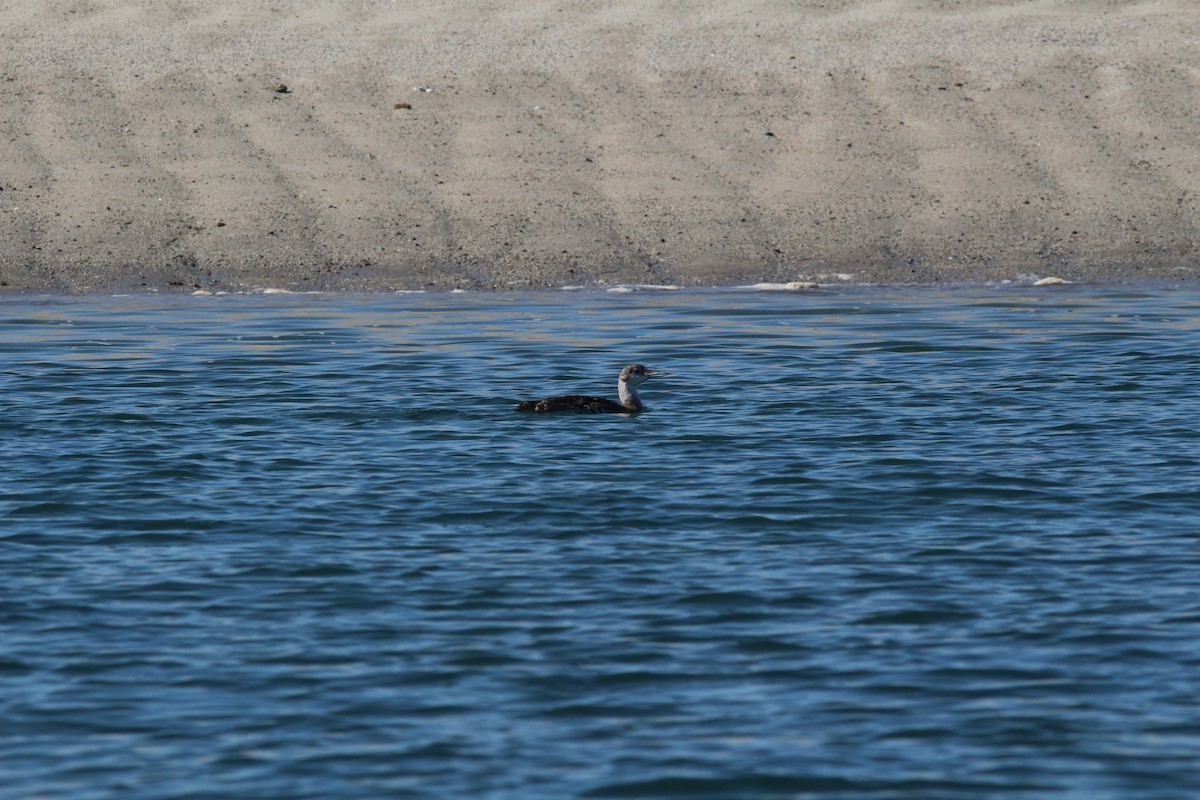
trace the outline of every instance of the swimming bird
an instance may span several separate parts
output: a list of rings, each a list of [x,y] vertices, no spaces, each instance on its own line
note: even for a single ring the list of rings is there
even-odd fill
[[[665,376],[666,372],[652,370],[641,364],[630,364],[621,371],[618,381],[618,390],[619,402],[600,397],[581,395],[556,396],[540,400],[532,400],[519,403],[516,407],[516,411],[527,411],[540,413],[557,412],[590,413],[636,413],[643,410],[644,406],[637,394],[636,387],[649,378]]]

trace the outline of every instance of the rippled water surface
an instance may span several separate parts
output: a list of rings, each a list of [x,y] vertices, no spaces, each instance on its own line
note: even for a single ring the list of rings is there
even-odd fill
[[[816,798],[1180,798],[1200,796],[1200,296],[1193,288],[1005,287],[763,293],[728,291],[481,295],[2,298],[0,304],[0,793],[5,798]],[[614,396],[617,371],[633,360],[673,373],[641,388],[650,410],[640,416],[548,417],[513,413],[517,399],[583,391]]]

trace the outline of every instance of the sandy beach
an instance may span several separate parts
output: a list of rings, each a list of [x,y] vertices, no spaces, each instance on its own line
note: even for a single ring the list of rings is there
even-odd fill
[[[1192,0],[823,0],[464,2],[289,0],[9,0],[0,14],[0,290],[61,292],[238,290],[269,287],[299,290],[492,289],[623,283],[701,285],[764,281],[936,282],[1061,277],[1070,280],[1196,279],[1200,265],[1200,7]]]

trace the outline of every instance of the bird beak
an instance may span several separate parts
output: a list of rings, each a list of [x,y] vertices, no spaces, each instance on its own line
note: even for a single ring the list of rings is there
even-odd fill
[[[665,377],[670,376],[671,373],[664,371],[655,370],[651,369],[647,369],[647,373],[648,377]]]

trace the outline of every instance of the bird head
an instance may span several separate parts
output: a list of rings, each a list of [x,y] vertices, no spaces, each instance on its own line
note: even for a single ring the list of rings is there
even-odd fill
[[[627,366],[621,371],[619,381],[625,383],[630,386],[636,386],[653,377],[658,377],[667,376],[666,372],[653,370],[641,364],[632,364]]]

